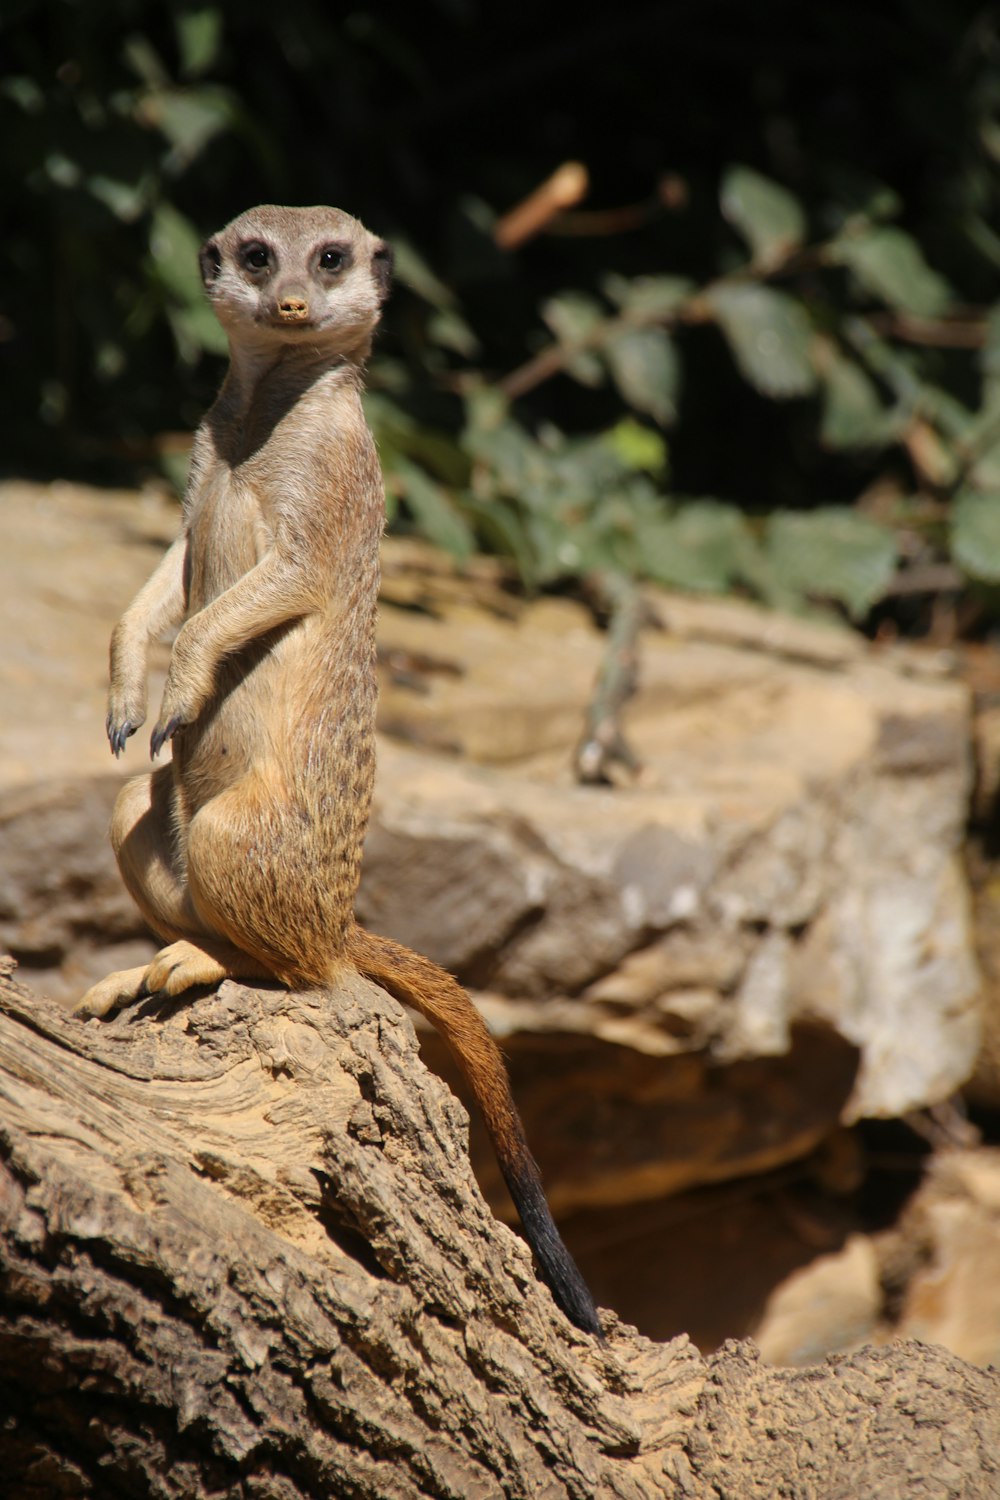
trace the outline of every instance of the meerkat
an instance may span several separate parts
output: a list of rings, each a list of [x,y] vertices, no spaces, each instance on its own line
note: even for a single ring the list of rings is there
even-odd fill
[[[226,979],[277,980],[290,987],[329,986],[347,964],[423,1014],[442,1033],[470,1084],[539,1267],[564,1312],[585,1332],[602,1333],[593,1301],[554,1224],[496,1044],[462,986],[428,959],[356,925],[354,907],[373,789],[376,692],[374,627],[385,497],[380,465],[360,401],[364,367],[391,278],[391,251],[355,219],[337,209],[261,206],[239,216],[204,245],[200,258],[204,287],[230,342],[230,365],[218,398],[195,436],[181,534],[112,632],[107,734],[116,757],[146,719],[148,643],[177,626],[158,719],[151,733],[151,758],[172,741],[171,763],[127,783],[116,801],[110,835],[123,879],[148,924],[167,943],[148,965],[112,974],[88,990],[76,1009],[80,1017],[103,1017],[144,995],[173,994]]]

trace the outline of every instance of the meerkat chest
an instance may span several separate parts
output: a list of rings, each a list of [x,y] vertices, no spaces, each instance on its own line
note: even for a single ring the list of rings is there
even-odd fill
[[[190,503],[188,522],[189,612],[195,612],[229,588],[256,565],[274,540],[253,485],[223,464],[217,462],[207,468]]]

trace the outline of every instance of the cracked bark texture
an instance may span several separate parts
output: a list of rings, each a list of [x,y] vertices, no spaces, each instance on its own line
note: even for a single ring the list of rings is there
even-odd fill
[[[607,1314],[604,1346],[574,1329],[556,1309],[521,1240],[489,1214],[468,1165],[465,1111],[420,1061],[409,1019],[391,998],[351,973],[329,994],[254,989],[230,983],[187,1004],[143,1005],[106,1024],[77,1022],[54,1004],[34,997],[0,974],[0,1462],[5,1500],[155,1496],[199,1500],[312,1500],[322,1497],[695,1497],[994,1497],[1000,1493],[1000,1377],[918,1343],[868,1351],[803,1372],[761,1366],[751,1345],[732,1345],[704,1360],[684,1338],[657,1346]]]

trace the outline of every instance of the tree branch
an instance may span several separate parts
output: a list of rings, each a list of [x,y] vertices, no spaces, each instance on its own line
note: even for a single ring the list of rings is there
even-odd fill
[[[705,1362],[684,1338],[656,1346],[607,1314],[606,1344],[578,1333],[556,1309],[520,1240],[490,1215],[470,1174],[464,1111],[422,1064],[404,1012],[380,990],[349,974],[332,994],[256,990],[230,983],[190,1004],[143,1005],[109,1023],[82,1024],[0,976],[0,1402],[0,1454],[7,1500],[127,1496],[293,1500],[324,1496],[615,1497],[892,1494],[905,1465],[907,1496],[995,1494],[1000,1435],[1000,1378],[916,1345],[864,1353],[825,1370],[788,1373],[759,1366],[750,1346],[733,1346]]]

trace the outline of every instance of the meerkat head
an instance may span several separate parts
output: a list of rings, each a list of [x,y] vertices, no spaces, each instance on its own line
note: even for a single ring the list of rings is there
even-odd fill
[[[282,207],[265,204],[243,213],[205,243],[199,256],[204,284],[216,314],[234,345],[306,344],[309,348],[360,360],[369,354],[372,335],[388,293],[392,267],[392,250],[349,215],[331,207]]]

